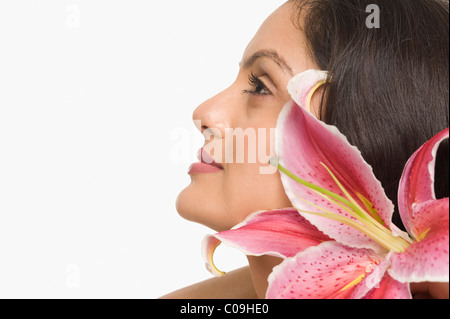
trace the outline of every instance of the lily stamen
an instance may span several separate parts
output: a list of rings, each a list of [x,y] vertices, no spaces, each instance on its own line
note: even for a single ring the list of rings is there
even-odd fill
[[[321,163],[346,197],[341,196],[331,191],[308,182],[300,178],[288,170],[276,161],[271,161],[271,164],[276,164],[278,169],[297,182],[313,191],[329,201],[343,209],[356,219],[356,221],[350,218],[333,213],[310,202],[302,198],[296,194],[296,196],[309,205],[319,209],[324,213],[311,212],[295,208],[300,212],[311,214],[338,221],[343,223],[363,233],[388,250],[392,250],[396,252],[402,252],[411,244],[408,240],[398,236],[393,235],[392,231],[385,226],[374,208],[372,212],[367,212],[350,194],[332,172],[325,164]],[[363,205],[367,207],[371,203],[368,201]],[[374,219],[374,215],[378,217]]]

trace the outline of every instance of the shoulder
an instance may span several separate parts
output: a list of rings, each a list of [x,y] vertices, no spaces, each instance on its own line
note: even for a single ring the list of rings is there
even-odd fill
[[[215,277],[175,291],[161,297],[159,299],[258,299],[254,288],[249,266],[238,269],[230,272],[221,277]]]

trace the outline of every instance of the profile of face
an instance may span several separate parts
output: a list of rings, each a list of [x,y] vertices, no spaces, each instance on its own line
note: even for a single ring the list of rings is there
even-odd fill
[[[282,208],[291,206],[282,185],[279,173],[275,171],[271,173],[262,173],[268,166],[268,158],[274,155],[274,135],[269,133],[275,128],[278,116],[283,107],[290,98],[287,89],[288,82],[293,76],[306,70],[317,67],[307,53],[306,42],[302,34],[294,24],[291,15],[293,9],[288,1],[269,16],[245,49],[236,80],[232,85],[196,108],[193,114],[193,120],[206,139],[200,157],[201,163],[192,164],[189,173],[192,182],[177,197],[177,210],[182,217],[199,223],[218,231],[229,229],[244,220],[250,213],[261,210]],[[244,161],[238,161],[239,147],[235,137],[228,138],[227,131],[235,131],[254,132],[243,139],[243,147],[247,152],[243,155]],[[250,150],[257,154],[256,148],[264,147],[263,153],[267,154],[266,161],[262,162],[256,155],[257,160],[251,160]],[[256,141],[266,141],[265,145],[252,143],[250,136]]]

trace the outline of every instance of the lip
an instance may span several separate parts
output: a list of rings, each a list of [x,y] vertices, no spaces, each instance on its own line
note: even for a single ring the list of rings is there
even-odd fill
[[[189,174],[214,173],[219,172],[223,170],[223,166],[220,164],[215,162],[211,155],[210,155],[205,151],[204,151],[202,147],[197,153],[197,158],[198,158],[200,162],[194,163],[190,166],[188,173]]]
[[[212,173],[216,173],[221,171],[223,170],[219,168],[205,163],[198,162],[198,163],[192,163],[189,169],[188,174],[197,174]]]
[[[202,148],[197,152],[197,157],[201,163],[203,163],[216,167],[220,169],[223,169],[223,166],[220,164],[215,162],[212,156]]]

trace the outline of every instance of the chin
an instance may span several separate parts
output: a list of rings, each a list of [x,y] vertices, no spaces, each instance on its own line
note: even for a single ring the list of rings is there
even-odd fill
[[[227,217],[222,214],[218,211],[218,207],[222,207],[218,203],[220,199],[215,199],[214,196],[207,195],[204,191],[197,189],[194,184],[191,184],[180,192],[176,200],[176,210],[181,217],[187,220],[198,223],[217,231],[222,231],[230,228],[235,225],[228,226],[226,222]]]
[[[190,196],[190,189],[188,188],[192,187],[189,185],[178,194],[176,201],[176,209],[179,215],[183,218],[190,221],[195,221],[195,205],[193,205],[192,200],[192,196]]]

